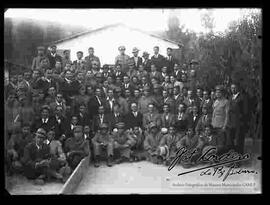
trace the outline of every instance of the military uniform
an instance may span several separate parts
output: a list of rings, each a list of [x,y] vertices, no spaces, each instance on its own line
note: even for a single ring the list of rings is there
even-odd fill
[[[115,59],[115,65],[120,64],[121,66],[122,72],[127,73],[129,70],[130,57],[128,55],[124,54],[125,55],[118,55]],[[121,46],[117,49],[121,50],[125,50],[125,47],[123,46]]]
[[[114,145],[115,151],[119,151],[121,159],[122,158],[130,159],[131,153],[131,149],[136,143],[136,142],[133,138],[129,131],[123,131],[122,133],[116,132],[113,133],[114,143]],[[120,123],[117,124],[117,128],[119,129],[124,128],[125,124],[120,122]]]

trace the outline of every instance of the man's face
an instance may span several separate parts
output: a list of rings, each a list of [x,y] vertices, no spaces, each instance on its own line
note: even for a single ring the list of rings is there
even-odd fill
[[[215,93],[216,98],[220,98],[222,95],[221,91],[219,90],[218,89]]]
[[[129,90],[125,90],[125,97],[130,97],[130,93],[131,94]]]
[[[129,79],[126,75],[123,79],[123,80],[125,84],[129,83]]]
[[[186,82],[187,78],[186,75],[182,75],[181,78],[183,82]]]
[[[94,55],[94,50],[92,49],[88,49],[88,52],[90,56],[93,55]]]
[[[39,77],[39,72],[37,71],[33,71],[32,77],[35,79]]]
[[[192,98],[192,91],[190,89],[187,94],[188,94],[188,98]]]
[[[81,73],[78,73],[77,78],[79,80],[83,80],[84,76],[83,73],[79,72]]]
[[[203,107],[202,110],[202,112],[205,116],[207,113],[207,108]]]
[[[133,52],[134,57],[137,57],[138,56],[138,52]]]
[[[52,70],[49,69],[47,70],[45,76],[46,74],[46,78],[51,79],[53,74]]]
[[[95,91],[96,96],[100,97],[101,95],[101,90],[100,89],[96,89],[96,93]]]
[[[12,76],[10,79],[11,82],[15,84],[17,83],[17,76]]]
[[[194,106],[192,109],[194,115],[197,114],[198,114],[198,110],[197,106]]]
[[[164,105],[163,110],[166,114],[167,113],[169,112],[169,107],[166,105]]]
[[[21,82],[23,80],[23,76],[22,75],[18,75],[18,82]]]
[[[84,129],[84,133],[86,134],[90,133],[90,127],[89,126],[85,126]]]
[[[167,55],[170,56],[172,55],[172,51],[169,49],[167,49]]]
[[[137,105],[136,104],[132,104],[131,107],[132,112],[137,112]]]
[[[49,117],[49,111],[46,109],[44,109],[41,114],[42,118],[45,119]]]
[[[154,72],[156,71],[156,69],[155,65],[151,65],[151,71]]]
[[[163,73],[167,73],[167,67],[162,67],[162,71]]]
[[[142,83],[146,83],[146,77],[142,77],[141,81],[142,79]]]
[[[178,88],[174,88],[173,91],[173,93],[176,97],[179,93],[179,89]]]
[[[173,83],[175,82],[175,80],[174,76],[170,76],[170,82]]]
[[[195,77],[195,70],[191,70],[190,72],[190,76],[193,77]]]
[[[193,135],[193,131],[190,127],[187,132],[188,137],[192,137]]]
[[[133,78],[132,76],[132,82],[135,84],[139,83],[138,82],[138,78],[134,76]]]
[[[87,87],[87,93],[88,95],[92,95],[93,94],[93,90],[92,87],[88,86],[90,87]]]
[[[15,98],[15,95],[14,94],[10,94],[8,97],[7,101],[10,102],[8,103],[14,102]]]
[[[170,77],[169,76],[165,76],[165,77],[164,81],[168,83],[169,81],[170,83]]]
[[[61,62],[57,61],[56,62],[55,67],[57,68],[55,69],[60,69],[62,66]]]
[[[157,127],[153,127],[152,129],[151,127],[151,133],[155,134],[155,132],[156,134],[158,130]]]
[[[48,91],[49,95],[54,96],[56,92],[55,88],[54,87],[50,87]]]
[[[65,76],[66,76],[67,79],[70,80],[72,79],[73,75],[70,71],[67,71]]]
[[[139,90],[135,90],[134,92],[134,96],[137,97],[141,96],[140,95],[140,94]]]
[[[119,84],[121,83],[121,78],[119,77],[116,78],[116,83]]]
[[[31,72],[25,72],[24,75],[24,79],[26,80],[30,80],[31,78]]]
[[[96,70],[97,70],[98,66],[98,63],[94,61],[91,63],[93,69]]]
[[[77,125],[78,121],[78,118],[75,116],[73,116],[71,120],[71,122],[73,125]]]
[[[168,92],[165,90],[162,92],[163,98],[167,98],[168,96]]]
[[[159,48],[155,47],[154,46],[153,52],[154,50],[154,54],[158,54],[159,52]]]
[[[80,114],[81,113],[86,113],[86,107],[82,105],[79,107]]]
[[[183,112],[184,110],[184,105],[180,104],[178,108],[179,112]]]
[[[75,129],[74,131],[74,135],[75,139],[81,139],[83,135],[83,133],[81,129]]]
[[[173,135],[175,132],[175,131],[174,127],[169,127],[169,134]]]
[[[148,107],[148,111],[151,113],[153,113],[154,109],[154,106],[153,105],[149,105]]]
[[[202,98],[200,97],[204,96],[201,94],[203,94],[201,89],[197,89],[197,93],[196,93],[198,97]]]
[[[57,102],[61,103],[63,100],[63,96],[61,94],[57,94],[56,98]]]
[[[205,134],[206,136],[210,136],[211,134],[211,129],[208,127],[206,127],[205,130]]]
[[[40,62],[41,66],[42,67],[48,67],[49,65],[49,63],[47,59],[45,59],[41,60],[41,64]]]
[[[79,89],[81,90],[79,90],[81,95],[84,95],[86,92],[86,88],[84,86]]]
[[[47,138],[49,141],[53,140],[55,136],[55,132],[53,131],[49,131],[47,134]]]
[[[111,90],[108,91],[108,96],[109,98],[113,98],[113,91]]]
[[[39,56],[43,56],[44,54],[44,50],[38,50],[38,54]]]
[[[64,55],[64,57],[68,59],[70,57],[70,53],[69,52],[65,52]]]
[[[51,52],[54,53],[56,52],[56,47],[51,47]]]
[[[123,49],[120,50],[120,55],[124,55],[125,54],[125,50]]]
[[[145,96],[149,96],[149,91],[148,90],[144,90],[144,94]]]
[[[55,112],[57,116],[62,116],[62,111],[63,111],[62,107],[58,107],[60,106],[56,107],[56,108]]]
[[[36,144],[41,145],[42,145],[45,139],[45,137],[44,136],[40,134],[36,134],[35,141],[36,139]]]
[[[22,133],[23,135],[27,135],[30,134],[30,127],[28,126],[24,126],[22,129]]]
[[[237,89],[236,85],[232,84],[231,86],[231,90],[232,94],[236,94],[237,93]]]
[[[143,65],[139,65],[139,69],[138,67],[139,71],[141,71],[141,73],[144,69]]]
[[[180,70],[178,69],[180,68],[178,64],[174,64],[174,71]]]
[[[82,53],[77,53],[77,57],[79,60],[82,59],[83,55]]]
[[[204,91],[203,93],[203,97],[205,100],[209,99],[209,95],[207,91]]]

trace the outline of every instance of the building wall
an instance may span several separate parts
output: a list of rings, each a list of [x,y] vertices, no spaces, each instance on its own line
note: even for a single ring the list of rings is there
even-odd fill
[[[141,56],[144,50],[153,55],[153,47],[157,45],[160,47],[160,53],[165,56],[167,47],[171,47],[174,49],[178,49],[178,46],[172,43],[165,41],[161,39],[150,36],[141,32],[124,27],[114,27],[102,30],[88,34],[69,40],[56,44],[58,49],[71,49],[71,59],[74,60],[76,59],[76,51],[84,51],[84,58],[88,53],[88,47],[94,47],[95,51],[95,55],[99,56],[102,64],[114,64],[115,58],[119,53],[118,48],[120,45],[124,45],[126,48],[126,54],[132,56],[132,48],[136,47],[140,49],[139,56]]]

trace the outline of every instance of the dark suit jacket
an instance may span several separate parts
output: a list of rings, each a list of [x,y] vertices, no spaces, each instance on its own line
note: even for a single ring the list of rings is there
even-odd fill
[[[173,72],[174,64],[177,63],[178,65],[178,60],[172,56],[170,60],[169,59],[168,55],[165,59],[165,65],[167,66],[167,70],[169,74],[172,74]]]
[[[55,57],[52,56],[50,52],[47,54],[47,58],[49,59],[50,64],[50,68],[55,68],[56,61],[60,61],[62,64],[62,57],[60,55],[56,54]]]
[[[40,118],[37,120],[33,121],[33,122],[31,126],[31,132],[37,132],[35,131],[39,128],[43,128],[47,133],[54,125],[55,127],[55,121],[50,117],[49,116],[47,123],[43,123],[42,119]]]
[[[83,59],[81,63],[78,62],[78,60],[74,60],[76,61],[73,61],[73,65],[75,66],[75,70],[78,70],[85,69],[85,63],[86,63]]]
[[[34,168],[36,163],[42,161],[40,160],[48,159],[51,157],[50,153],[50,149],[49,145],[48,145],[44,143],[40,149],[37,148],[35,140],[34,142],[32,142],[27,145],[26,146],[24,150],[23,163],[25,166],[29,166],[32,168]]]
[[[188,119],[188,123],[189,125],[187,126],[191,126],[195,129],[200,118],[200,117],[199,113],[196,118],[195,117],[195,121],[192,114],[190,115],[189,115]]]
[[[208,113],[205,117],[205,115],[201,115],[199,119],[195,128],[195,131],[198,133],[200,133],[204,131],[204,126],[207,125],[211,124],[212,118],[213,117],[209,114]]]
[[[99,103],[96,96],[94,96],[89,100],[88,105],[88,114],[91,120],[93,117],[93,116],[98,114],[98,107],[101,105],[104,105],[105,104],[103,99],[100,98],[100,100],[101,104],[99,104]]]
[[[79,125],[86,126],[87,125],[91,128],[92,123],[90,118],[88,114],[86,113],[81,116],[82,115],[78,114],[78,123]]]
[[[57,84],[55,80],[51,79],[51,82],[49,82],[46,80],[44,80],[40,78],[40,79],[36,81],[36,84],[35,89],[41,89],[46,93],[51,86],[54,86],[56,89]]]
[[[167,114],[163,113],[161,115],[161,126],[163,127],[170,128],[168,127],[175,124],[175,115],[171,113],[168,114],[168,120],[166,120],[166,115]]]
[[[66,104],[69,105],[72,103],[71,97],[79,94],[78,92],[80,85],[78,81],[77,80],[73,81],[70,82],[72,83],[69,83],[65,80],[59,84],[59,92],[60,90],[63,94],[64,99],[66,100]]]
[[[136,126],[138,126],[142,128],[143,124],[143,114],[139,112],[137,112],[137,114],[136,118],[132,112],[129,112],[125,117],[125,121],[126,127],[127,129],[132,128]]]
[[[115,113],[111,113],[110,115],[109,113],[109,119],[110,129],[116,128],[115,127],[115,125],[119,122],[124,122],[124,116],[121,114],[120,113],[118,117],[117,117],[113,114]]]
[[[92,130],[95,132],[97,132],[101,123],[99,115],[95,115],[92,122]],[[103,123],[107,123],[109,126],[110,128],[110,116],[109,114],[105,114],[104,116]]]
[[[135,60],[134,56],[129,59],[134,62],[135,68],[136,69],[138,69],[139,65],[142,65],[142,58],[140,57],[138,57],[137,65],[135,64]]]
[[[55,135],[56,139],[60,139],[59,138],[61,135],[66,133],[67,128],[68,124],[68,120],[65,117],[61,116],[60,119],[60,124],[57,120],[55,115],[50,117],[50,121],[52,122],[53,126],[55,129]]]
[[[161,68],[166,65],[165,62],[166,64],[166,60],[164,56],[160,54],[159,53],[157,58],[156,59],[153,55],[151,58],[151,62],[155,64],[157,68],[158,71],[161,71]]]
[[[159,83],[161,83],[163,78],[161,73],[157,71],[156,71],[154,75],[152,72],[149,73],[149,77],[150,79],[155,78],[159,80]]]
[[[148,60],[142,62],[142,66],[143,65],[145,70],[148,72],[150,72],[151,68],[151,63],[152,63],[150,59],[146,59]]]
[[[189,121],[188,122],[189,115],[185,113],[184,113],[182,118],[180,118],[182,119],[178,118],[179,114],[178,112],[175,117],[175,122],[176,130],[179,132],[183,132],[187,130],[188,123]]]

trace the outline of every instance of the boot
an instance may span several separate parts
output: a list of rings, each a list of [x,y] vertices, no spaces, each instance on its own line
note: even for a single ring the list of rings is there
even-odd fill
[[[109,156],[107,162],[107,166],[110,167],[112,166],[112,162],[113,162],[112,156]]]
[[[95,167],[99,167],[100,165],[99,163],[100,159],[99,161],[99,156],[96,156],[94,159],[94,165]]]

